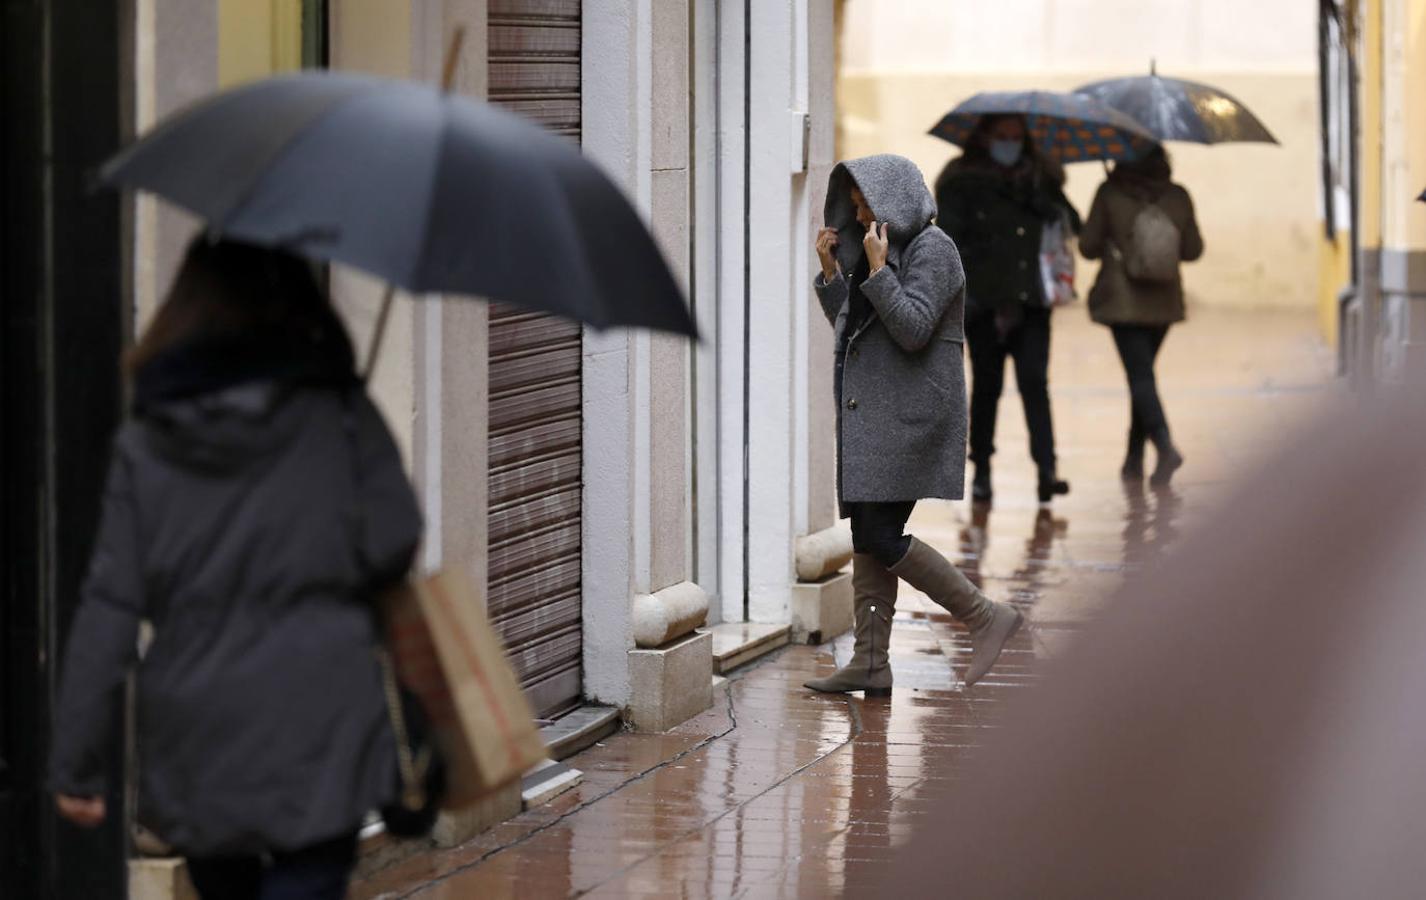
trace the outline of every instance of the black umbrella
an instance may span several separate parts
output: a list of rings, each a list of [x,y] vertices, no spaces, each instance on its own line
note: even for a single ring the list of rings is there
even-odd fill
[[[1225,92],[1204,84],[1158,76],[1152,65],[1150,75],[1114,79],[1087,84],[1077,89],[1077,93],[1097,99],[1139,121],[1160,141],[1181,141],[1209,144],[1240,142],[1278,143],[1261,122],[1240,102]]]
[[[410,292],[473,294],[582,320],[596,327],[639,326],[697,337],[681,291],[640,217],[613,183],[572,144],[496,107],[415,83],[337,72],[310,72],[267,79],[219,94],[171,117],[103,166],[105,182],[154,192],[206,219],[211,229],[228,237],[358,267]]]
[[[989,115],[1019,115],[1024,117],[1030,134],[1045,154],[1061,162],[1132,159],[1142,154],[1153,142],[1153,138],[1142,126],[1127,115],[1083,95],[1044,91],[981,92],[964,101],[941,118],[929,133],[964,148],[983,117]]]

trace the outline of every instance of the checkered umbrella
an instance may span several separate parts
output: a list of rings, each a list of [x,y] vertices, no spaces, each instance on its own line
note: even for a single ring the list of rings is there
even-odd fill
[[[1031,135],[1046,155],[1063,163],[1103,160],[1130,160],[1142,155],[1155,141],[1152,134],[1131,117],[1085,95],[1043,91],[987,92],[974,95],[947,113],[928,133],[959,146],[965,147],[983,116],[1018,114],[1024,117]]]

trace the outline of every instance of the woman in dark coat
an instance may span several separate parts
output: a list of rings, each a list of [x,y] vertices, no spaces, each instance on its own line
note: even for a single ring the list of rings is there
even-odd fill
[[[1063,193],[1063,169],[1041,155],[1020,116],[984,116],[961,156],[949,162],[936,181],[937,222],[960,248],[967,278],[966,331],[974,374],[971,403],[970,456],[975,465],[973,498],[984,503],[992,498],[991,467],[997,416],[1007,356],[1013,358],[1029,434],[1031,455],[1038,470],[1038,499],[1043,503],[1069,491],[1069,484],[1059,479],[1048,383],[1051,313],[1045,300],[1040,273],[1040,247],[1045,224],[1065,219],[1076,232],[1080,220]]]
[[[889,695],[893,681],[887,651],[899,579],[904,579],[966,624],[975,647],[964,680],[973,685],[989,670],[1023,619],[1011,605],[990,600],[942,555],[904,531],[917,500],[928,498],[958,499],[963,497],[966,413],[962,322],[965,282],[955,244],[931,223],[936,209],[919,169],[903,156],[879,155],[839,163],[831,175],[825,209],[825,224],[815,242],[822,270],[813,285],[836,339],[834,382],[837,402],[838,488],[843,514],[851,519],[854,546],[855,648],[851,662],[831,676],[807,682],[807,687],[824,692],[865,691],[868,696]]]
[[[1110,327],[1127,376],[1131,400],[1131,424],[1122,477],[1136,481],[1143,478],[1145,441],[1153,441],[1158,455],[1151,481],[1156,485],[1167,485],[1184,460],[1171,438],[1168,423],[1157,389],[1154,365],[1170,325],[1185,319],[1184,296],[1178,262],[1199,259],[1204,248],[1190,196],[1185,189],[1171,181],[1171,163],[1161,145],[1140,161],[1119,163],[1097,193],[1080,239],[1080,249],[1087,258],[1104,260],[1088,301],[1092,320]],[[1144,244],[1154,241],[1155,232],[1166,256],[1153,278],[1138,269],[1154,267],[1130,258],[1137,249],[1140,255],[1155,252]]]
[[[133,380],[134,415],[115,438],[100,530],[67,648],[54,732],[50,779],[61,814],[80,824],[98,824],[118,797],[103,757],[115,694],[136,662],[140,821],[189,858],[190,875],[203,897],[342,897],[355,859],[357,832],[367,812],[391,802],[397,788],[395,744],[386,711],[373,600],[379,591],[405,577],[421,533],[418,508],[392,438],[354,373],[350,340],[305,263],[283,253],[200,238],[191,245],[170,293],[126,363]],[[152,642],[138,661],[140,621],[153,623]]]

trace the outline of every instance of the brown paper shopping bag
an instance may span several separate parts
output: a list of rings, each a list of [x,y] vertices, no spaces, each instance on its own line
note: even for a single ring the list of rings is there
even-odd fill
[[[447,761],[449,786],[443,807],[453,809],[468,806],[521,777],[526,770],[546,757],[546,750],[531,711],[499,639],[484,613],[484,606],[464,569],[452,568],[407,584],[387,597],[386,610],[389,646],[399,680],[418,697],[430,720],[435,739]]]

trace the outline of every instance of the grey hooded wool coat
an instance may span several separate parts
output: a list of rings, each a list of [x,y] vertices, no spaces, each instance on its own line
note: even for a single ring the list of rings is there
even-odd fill
[[[189,856],[245,855],[296,850],[358,829],[366,813],[395,798],[397,757],[375,650],[379,639],[372,601],[378,588],[405,576],[420,537],[420,514],[394,442],[379,414],[361,388],[291,387],[259,381],[164,404],[125,424],[116,437],[99,536],[68,645],[54,731],[50,787],[63,793],[87,797],[106,793],[104,751],[114,693],[133,664],[140,619],[153,622],[154,640],[136,669],[140,821]]]
[[[920,171],[909,159],[895,155],[878,155],[843,162],[832,171],[825,208],[825,224],[839,233],[837,254],[841,272],[828,284],[819,272],[813,286],[836,335],[837,394],[838,486],[841,503],[963,498],[968,414],[963,352],[965,280],[957,248],[945,232],[931,224],[937,208]],[[888,223],[888,264],[860,286],[873,311],[849,333],[849,287],[845,273],[853,272],[862,255],[865,229],[857,222],[850,192],[854,185],[860,189],[878,222]]]

